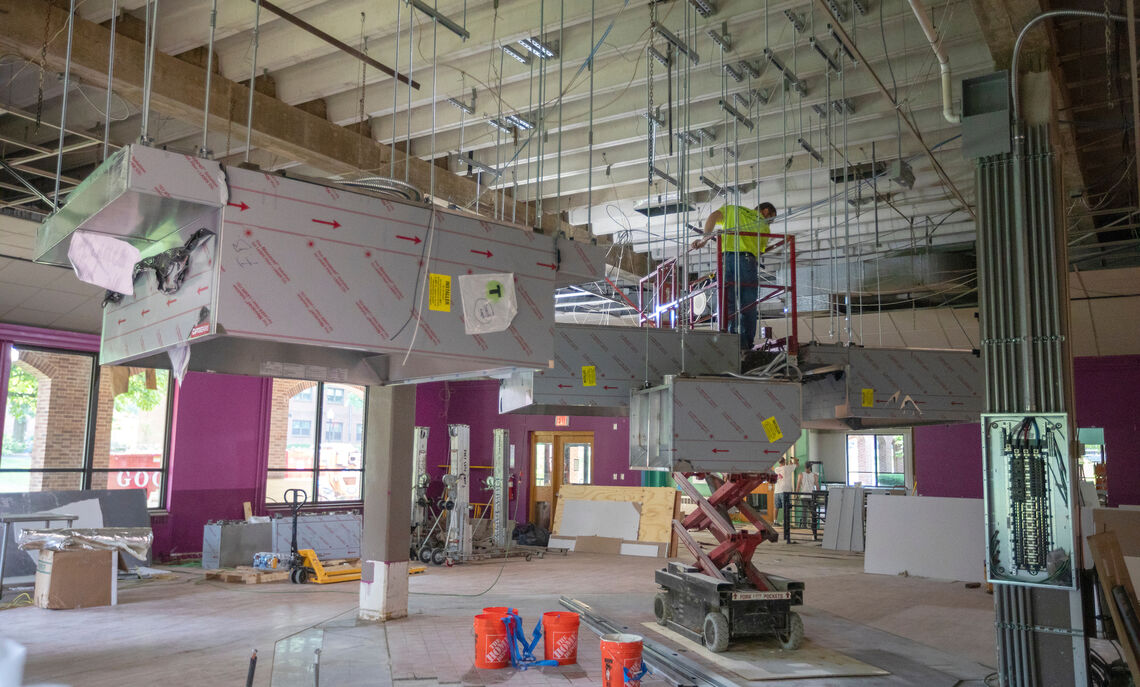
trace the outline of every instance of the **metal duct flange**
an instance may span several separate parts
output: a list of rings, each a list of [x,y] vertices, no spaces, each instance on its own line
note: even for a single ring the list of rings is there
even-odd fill
[[[341,185],[375,191],[379,193],[414,202],[422,202],[424,197],[422,192],[410,184],[396,179],[385,177],[364,177],[356,179],[336,181]]]

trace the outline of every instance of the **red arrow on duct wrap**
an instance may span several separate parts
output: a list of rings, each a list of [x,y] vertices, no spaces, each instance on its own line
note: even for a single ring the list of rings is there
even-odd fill
[[[552,270],[556,270],[557,269],[557,265],[553,264],[543,263],[535,263],[539,266],[548,268]]]
[[[573,385],[568,385],[560,384],[559,383],[558,388],[574,388]]]
[[[250,208],[244,201],[239,203],[229,202],[227,204],[228,206],[237,207],[240,211],[244,211]]]
[[[493,253],[488,250],[484,250],[480,251],[471,249],[470,252],[476,254],[484,255],[488,259],[492,257]]]
[[[334,220],[332,221],[328,221],[316,219],[312,219],[312,222],[330,226],[335,229],[341,226],[338,221]]]
[[[725,453],[730,452],[729,450],[721,449],[712,449],[713,454],[718,453]]]
[[[414,244],[418,244],[422,241],[418,236],[414,237],[410,237],[399,235],[397,235],[396,238],[414,243]]]

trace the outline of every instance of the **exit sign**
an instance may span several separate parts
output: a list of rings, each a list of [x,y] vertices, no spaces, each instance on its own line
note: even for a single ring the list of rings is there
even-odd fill
[[[570,422],[568,421],[570,420],[569,416],[555,416],[555,426],[560,427],[569,427]]]

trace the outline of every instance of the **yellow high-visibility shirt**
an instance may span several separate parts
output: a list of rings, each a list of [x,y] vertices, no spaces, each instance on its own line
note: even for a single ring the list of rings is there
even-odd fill
[[[769,226],[767,220],[759,215],[758,210],[736,205],[725,205],[719,211],[722,216],[722,221],[717,223],[716,227],[722,229],[724,233],[721,238],[721,252],[749,252],[759,257],[766,249],[768,241],[767,236],[736,235],[732,231],[764,233],[769,233]]]

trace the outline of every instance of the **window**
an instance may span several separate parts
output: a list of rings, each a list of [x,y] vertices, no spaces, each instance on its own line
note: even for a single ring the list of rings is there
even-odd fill
[[[847,484],[881,487],[905,486],[906,436],[902,434],[847,434]]]
[[[11,346],[3,421],[3,440],[0,449],[0,492],[15,492],[88,489],[145,489],[149,508],[161,508],[164,504],[168,428],[171,408],[170,379],[168,371],[108,366],[97,371],[93,354],[18,346]]]
[[[332,502],[359,501],[362,497],[363,449],[364,444],[365,390],[362,386],[284,379],[274,379],[266,496],[267,503],[285,503],[284,492],[292,488],[304,489],[310,502]],[[346,436],[345,426],[358,428],[355,436]],[[314,427],[321,428],[318,436],[313,431]]]

